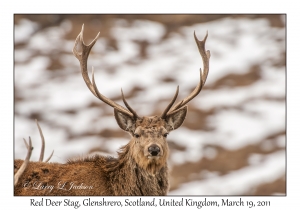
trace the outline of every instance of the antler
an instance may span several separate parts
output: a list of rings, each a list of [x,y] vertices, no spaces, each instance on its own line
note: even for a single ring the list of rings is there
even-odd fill
[[[25,139],[24,140],[26,146],[28,150],[27,153],[26,158],[20,168],[15,175],[14,178],[15,179],[14,186],[16,186],[20,177],[23,173],[27,167],[28,163],[29,163],[29,159],[30,159],[33,148],[32,145],[31,139],[29,136],[29,146],[27,143]]]
[[[140,117],[133,110],[129,105],[126,100],[122,91],[122,97],[125,105],[128,109],[128,110],[122,106],[111,100],[106,97],[99,92],[94,79],[94,70],[92,67],[92,83],[88,75],[87,64],[88,57],[90,52],[92,48],[96,42],[99,36],[100,32],[99,32],[95,38],[89,45],[85,45],[85,44],[83,40],[84,24],[81,31],[77,37],[75,41],[75,44],[73,48],[73,53],[80,63],[81,71],[84,80],[90,91],[99,99],[105,103],[109,105],[123,113],[132,117],[136,119],[140,119]],[[77,48],[78,43],[80,45],[82,52],[78,52],[76,48]]]
[[[24,172],[28,165],[32,152],[33,149],[32,144],[31,138],[29,135],[29,145],[23,137],[23,139],[27,149],[27,154],[25,159],[19,170],[17,172],[14,177],[15,179],[14,186],[16,186],[20,177]],[[41,150],[40,155],[39,162],[43,162],[44,152],[45,148],[45,142],[43,134],[41,129],[39,125],[37,119],[36,121],[37,127],[38,127],[42,142]],[[48,162],[51,158],[53,156],[54,150],[53,150],[50,156],[44,162]]]
[[[178,92],[178,87],[175,95],[170,103],[165,110],[161,116],[163,119],[168,115],[184,106],[196,96],[199,94],[206,81],[209,71],[209,66],[210,52],[209,50],[205,51],[205,43],[208,36],[208,32],[207,31],[206,35],[202,41],[198,40],[194,30],[194,38],[196,42],[199,51],[202,58],[204,70],[202,71],[200,67],[200,80],[198,84],[191,94],[181,101],[177,103],[173,108],[172,106],[177,98]]]
[[[44,136],[41,129],[40,124],[39,126],[37,119],[36,122],[40,135],[42,143],[40,155],[39,162],[43,162],[44,154],[45,146],[45,141]],[[49,157],[44,162],[48,162],[51,158],[53,156],[54,150],[53,150]],[[25,138],[24,141],[26,144]],[[27,148],[28,150],[28,147]]]

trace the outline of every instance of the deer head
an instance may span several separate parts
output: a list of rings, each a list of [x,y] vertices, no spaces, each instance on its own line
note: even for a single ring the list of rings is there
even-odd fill
[[[101,94],[98,89],[94,79],[94,70],[92,67],[92,79],[91,81],[88,75],[87,64],[88,57],[91,50],[100,34],[100,31],[94,40],[88,45],[85,44],[83,40],[84,24],[80,33],[77,37],[73,50],[75,57],[79,60],[81,69],[82,76],[87,86],[92,93],[96,97],[113,108],[115,118],[120,128],[130,134],[132,138],[128,145],[132,154],[129,156],[134,159],[137,164],[146,170],[154,173],[162,167],[166,162],[168,154],[168,146],[166,140],[168,134],[182,125],[187,113],[187,103],[198,95],[205,83],[209,70],[209,66],[210,52],[205,50],[205,44],[208,34],[205,37],[202,41],[198,40],[194,31],[194,37],[203,61],[204,70],[200,70],[200,81],[192,93],[175,105],[174,104],[178,95],[179,87],[178,87],[172,100],[160,116],[140,117],[127,102],[121,89],[122,97],[125,107],[120,105]]]

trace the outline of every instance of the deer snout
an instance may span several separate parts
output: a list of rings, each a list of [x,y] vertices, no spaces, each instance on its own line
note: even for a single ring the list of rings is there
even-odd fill
[[[160,152],[160,147],[158,145],[154,144],[150,145],[148,148],[148,152],[149,152],[151,156],[157,156]]]

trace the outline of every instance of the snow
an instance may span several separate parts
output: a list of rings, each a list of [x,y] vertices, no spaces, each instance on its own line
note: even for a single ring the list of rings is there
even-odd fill
[[[282,176],[285,169],[285,151],[281,151],[267,156],[264,161],[260,164],[251,165],[222,176],[210,176],[206,179],[199,181],[193,181],[183,185],[178,189],[170,192],[170,195],[240,195],[252,189],[260,184],[267,182],[268,183],[274,181]]]

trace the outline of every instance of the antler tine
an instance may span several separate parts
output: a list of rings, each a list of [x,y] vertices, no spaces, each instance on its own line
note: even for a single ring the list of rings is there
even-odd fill
[[[141,119],[137,114],[130,106],[126,100],[124,94],[123,95],[123,91],[121,88],[122,99],[125,105],[130,112],[134,115],[135,119]]]
[[[54,150],[53,150],[49,157],[44,161],[46,163],[51,159],[54,153]]]
[[[39,162],[43,162],[43,158],[44,159],[45,141],[45,139],[41,128],[37,120],[37,119],[35,120],[39,131],[42,143],[40,155]],[[51,159],[52,155],[53,157],[54,149],[51,154],[47,159],[48,160],[44,161],[45,162],[47,162]],[[24,138],[25,145],[26,144],[27,146],[27,143]],[[27,147],[28,149],[28,146]]]
[[[79,60],[81,69],[82,76],[86,84],[91,92],[99,99],[105,103],[132,117],[134,117],[136,113],[131,113],[130,108],[128,112],[128,110],[120,105],[109,99],[100,93],[97,88],[96,84],[94,80],[94,70],[92,67],[92,83],[88,75],[87,64],[88,57],[90,52],[92,48],[96,42],[99,36],[100,32],[99,32],[95,38],[89,45],[85,45],[85,44],[83,40],[84,24],[81,31],[77,37],[75,41],[75,44],[73,48],[73,53],[78,60]],[[78,52],[76,48],[79,43],[82,49],[82,52]]]
[[[26,146],[28,151],[27,152],[26,158],[20,168],[17,172],[14,177],[15,181],[14,179],[14,186],[16,186],[20,177],[23,173],[27,167],[29,162],[29,158],[30,159],[33,148],[32,145],[31,139],[29,136],[29,146],[26,141],[24,138],[25,144]]]
[[[94,75],[94,70],[92,66],[92,84],[94,88],[96,94],[98,98],[107,104],[115,108],[116,106],[118,109],[118,110],[132,117],[134,117],[134,114],[131,112],[125,109],[125,108],[111,100],[106,97],[99,92],[95,82]]]
[[[29,146],[26,140],[25,139],[24,137],[23,139],[24,143],[27,149],[29,149]]]
[[[41,140],[42,142],[40,155],[39,162],[43,162],[44,155],[45,145],[45,141],[44,136],[37,120],[37,119],[35,120],[40,134]]]
[[[194,38],[196,42],[198,49],[202,58],[203,64],[203,72],[200,67],[200,80],[198,84],[191,94],[181,101],[179,102],[173,107],[171,109],[168,113],[169,114],[176,110],[177,110],[185,105],[190,101],[196,96],[199,94],[206,81],[209,71],[209,66],[210,52],[208,49],[206,52],[205,48],[205,44],[208,36],[208,32],[207,31],[206,35],[202,41],[198,40],[198,39],[194,30]]]
[[[179,86],[177,86],[176,92],[172,100],[162,114],[161,117],[163,119],[166,117],[168,112],[173,105],[177,98],[179,91]]]
[[[87,86],[92,93],[97,97],[96,93],[89,78],[87,68],[87,62],[89,54],[92,48],[96,42],[100,34],[100,31],[95,38],[89,45],[85,45],[84,41],[83,40],[84,25],[83,23],[81,31],[77,37],[73,48],[73,53],[78,60],[79,60],[81,68],[81,72],[84,80]],[[82,52],[78,52],[76,48],[79,42],[80,42],[80,45]]]
[[[207,30],[206,35],[202,41],[198,40],[198,39],[194,30],[194,37],[203,61],[203,72],[202,72],[200,67],[200,71],[201,73],[202,87],[203,87],[206,81],[209,71],[209,66],[210,52],[208,49],[206,52],[205,48],[205,44],[208,36],[208,32]]]

